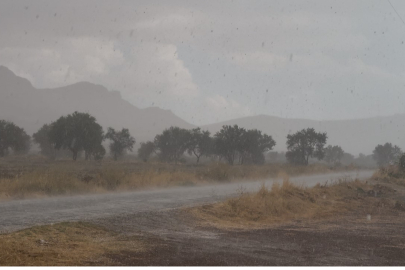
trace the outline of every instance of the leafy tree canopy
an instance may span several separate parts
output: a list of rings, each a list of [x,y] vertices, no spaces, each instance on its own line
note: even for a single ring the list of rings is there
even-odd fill
[[[16,153],[27,153],[30,148],[30,136],[26,134],[26,132],[21,128],[15,125],[14,123],[3,120],[0,120],[0,157],[3,157],[9,154],[9,150],[13,150]]]
[[[396,145],[394,146],[390,143],[386,143],[383,145],[377,145],[373,151],[373,158],[377,163],[380,166],[384,166],[389,164],[398,160],[402,154],[402,153],[401,149],[397,146]]]
[[[154,142],[156,149],[161,153],[159,153],[161,160],[169,162],[174,161],[176,164],[187,149],[190,141],[191,134],[188,130],[177,127],[171,127],[165,130],[160,134],[155,137]]]
[[[212,153],[213,149],[213,140],[210,136],[210,132],[208,131],[203,131],[199,128],[195,128],[190,131],[190,142],[189,140],[187,151],[189,155],[195,154],[196,158],[197,158],[196,162],[198,163],[201,157],[204,156],[208,156]]]
[[[316,132],[313,128],[308,128],[297,132],[291,135],[287,135],[287,150],[286,157],[289,162],[294,164],[301,165],[308,165],[309,158],[315,157],[319,160],[323,159],[324,155],[324,146],[326,143],[327,137],[327,133],[320,133]]]
[[[139,149],[138,150],[138,157],[144,161],[145,163],[155,151],[156,148],[154,143],[150,141],[149,141],[145,143],[141,143],[141,145]]]
[[[247,130],[242,137],[242,144],[241,163],[247,162],[257,164],[263,164],[265,159],[264,153],[269,151],[273,149],[276,144],[272,137],[266,134],[262,134],[260,130],[254,129],[252,130]]]
[[[112,141],[110,145],[110,150],[111,154],[113,154],[115,161],[119,157],[123,155],[126,150],[132,151],[133,147],[135,143],[135,139],[131,136],[128,129],[122,129],[122,130],[118,132],[114,130],[114,129],[110,127],[107,132],[105,136],[105,138],[109,139]]]
[[[56,149],[67,149],[71,151],[73,155],[73,160],[77,159],[78,152],[84,150],[86,159],[96,155],[100,158],[100,154],[105,153],[105,150],[101,144],[104,138],[102,128],[96,121],[94,117],[87,113],[73,112],[75,113],[60,117],[57,121],[51,124],[49,135],[50,142],[54,145]]]
[[[42,154],[49,157],[54,158],[56,157],[56,151],[55,146],[54,144],[50,142],[49,136],[49,132],[52,126],[48,124],[44,124],[36,133],[33,134],[33,138],[36,143],[38,143],[41,149],[41,154]]]
[[[224,125],[220,131],[215,134],[215,150],[218,155],[226,159],[229,164],[233,165],[239,153],[241,153],[243,149],[243,137],[246,132],[245,128],[240,128],[236,125],[232,126],[228,125]]]
[[[261,131],[255,129],[251,130],[246,130],[235,125],[233,126],[223,126],[221,130],[215,134],[215,153],[226,159],[229,164],[233,165],[238,158],[241,165],[245,162],[259,164],[264,163],[264,152],[271,150],[276,144],[272,137],[266,134],[262,134]]]
[[[324,160],[329,163],[338,163],[343,158],[344,154],[344,152],[340,146],[334,145],[336,146],[329,145],[329,146],[325,148],[325,155]]]

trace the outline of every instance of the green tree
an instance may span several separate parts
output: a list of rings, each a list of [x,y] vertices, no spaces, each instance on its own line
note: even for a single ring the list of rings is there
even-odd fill
[[[316,132],[313,128],[308,128],[297,132],[291,135],[287,135],[287,148],[286,157],[289,162],[293,164],[302,165],[308,165],[309,158],[315,157],[320,161],[324,156],[324,146],[326,143],[327,137],[327,133],[320,133]]]
[[[102,128],[96,121],[94,117],[87,113],[73,112],[75,113],[60,117],[57,121],[52,124],[49,133],[50,143],[54,144],[56,149],[67,149],[71,151],[73,155],[73,160],[76,160],[78,155],[79,151],[85,151],[85,158],[88,159],[92,156],[103,154],[103,146],[101,145],[104,138]]]
[[[41,150],[41,154],[51,159],[55,159],[59,156],[60,157],[61,156],[66,157],[70,155],[69,150],[64,150],[60,149],[60,150],[55,149],[55,144],[50,141],[49,134],[51,127],[53,123],[49,124],[45,124],[35,133],[32,136],[35,143],[39,144]]]
[[[401,149],[397,146],[396,145],[394,146],[390,143],[386,143],[383,145],[377,145],[373,151],[373,158],[377,163],[380,166],[384,166],[389,164],[390,163],[398,160],[402,154],[402,153]]]
[[[132,151],[133,147],[135,143],[135,139],[131,136],[128,129],[122,129],[122,130],[118,132],[114,130],[114,129],[110,127],[107,132],[105,136],[105,138],[106,138],[112,141],[110,145],[110,151],[113,155],[114,156],[114,160],[116,160],[125,153],[126,150]]]
[[[240,156],[240,163],[242,164],[247,162],[257,164],[263,164],[265,160],[264,153],[268,151],[272,150],[276,143],[272,138],[272,137],[266,134],[262,134],[260,130],[254,129],[252,130],[248,130],[243,134],[242,138],[242,145],[241,150],[242,152]]]
[[[354,164],[364,167],[375,168],[377,165],[377,163],[375,159],[373,158],[373,154],[367,155],[360,153],[358,157],[354,159]]]
[[[341,147],[336,145],[334,146],[329,145],[329,146],[325,148],[325,155],[324,160],[329,163],[333,163],[335,164],[340,162],[344,155],[344,152]]]
[[[403,172],[405,172],[405,154],[402,154],[399,159],[398,164],[399,169]]]
[[[169,162],[173,161],[177,163],[188,147],[191,135],[190,136],[190,131],[177,127],[171,127],[165,130],[160,134],[155,137],[154,142],[156,148],[159,152],[159,155],[162,160]]]
[[[55,159],[56,157],[56,153],[55,144],[50,142],[49,136],[49,132],[52,126],[48,124],[44,124],[37,132],[33,134],[33,138],[36,143],[40,146],[42,155]]]
[[[342,157],[341,159],[341,163],[343,164],[350,165],[348,164],[353,164],[355,162],[355,158],[352,154],[344,152]]]
[[[30,148],[30,136],[26,134],[26,132],[21,128],[15,125],[14,123],[3,120],[0,120],[0,157],[3,157],[9,154],[10,149],[15,153],[27,153]]]
[[[228,125],[224,125],[220,131],[216,133],[214,137],[215,143],[215,151],[217,155],[226,159],[229,164],[232,165],[234,164],[236,159],[240,156],[243,151],[243,141],[246,131],[244,128],[240,128],[236,125],[232,126]]]
[[[210,136],[210,132],[208,131],[203,131],[202,132],[200,128],[195,128],[190,131],[190,138],[187,150],[189,155],[193,154],[197,157],[196,163],[199,163],[200,158],[203,156],[209,156],[212,152],[213,144],[213,140]]]
[[[154,143],[150,141],[149,141],[145,143],[141,143],[141,145],[139,149],[138,150],[138,157],[144,161],[144,162],[148,162],[147,161],[150,157],[155,151],[156,148]]]

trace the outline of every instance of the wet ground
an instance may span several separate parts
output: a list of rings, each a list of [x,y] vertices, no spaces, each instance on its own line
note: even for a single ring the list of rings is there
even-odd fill
[[[115,265],[151,265],[166,266],[177,265],[206,266],[279,265],[336,265],[340,266],[367,265],[405,265],[405,212],[397,210],[387,211],[372,216],[370,221],[362,211],[322,221],[295,221],[289,224],[277,225],[266,229],[248,230],[224,230],[211,227],[201,227],[187,212],[179,210],[169,210],[150,213],[140,213],[136,215],[114,220],[105,220],[99,224],[133,236],[137,236],[151,245],[150,249],[141,253],[122,252],[118,254],[108,254],[109,258],[113,259]]]
[[[102,218],[114,218],[120,215],[128,215],[150,211],[156,211],[165,210],[194,205],[219,201],[238,194],[241,190],[246,191],[257,191],[263,183],[270,187],[274,182],[281,180],[270,179],[265,181],[251,181],[201,186],[169,188],[157,190],[128,192],[105,194],[87,195],[26,200],[20,200],[0,202],[0,233],[9,232],[38,225],[45,225],[53,223],[69,221],[91,221]],[[292,177],[290,181],[299,185],[313,186],[317,183],[323,183],[332,181],[343,178],[354,178],[365,179],[371,176],[373,171],[351,171],[338,173],[306,176]]]
[[[146,212],[95,221],[98,224],[120,233],[135,236],[150,244],[150,248],[141,253],[122,252],[118,254],[107,254],[118,265],[153,265],[164,266],[168,265],[215,266],[292,266],[358,266],[362,265],[371,266],[405,266],[405,188],[391,185],[382,185],[371,182],[379,191],[377,196],[373,194],[364,194],[364,203],[350,212],[326,219],[316,220],[297,220],[284,224],[272,225],[263,229],[226,230],[204,225],[204,223],[190,215],[186,209],[177,209]],[[386,204],[388,200],[400,202],[394,206]]]
[[[116,232],[131,239],[141,240],[149,247],[141,252],[133,252],[122,250],[117,253],[104,254],[111,260],[113,265],[158,265],[167,266],[176,265],[207,266],[224,265],[392,265],[405,265],[405,207],[380,207],[368,218],[363,207],[343,215],[317,221],[305,220],[296,220],[286,224],[273,225],[264,229],[226,230],[205,225],[185,210],[187,206],[205,203],[211,203],[236,194],[241,187],[246,191],[257,190],[261,182],[252,183],[183,188],[154,191],[101,195],[7,202],[0,204],[1,214],[0,229],[11,231],[37,224],[65,221],[86,220]],[[323,183],[343,176],[341,175],[325,175],[295,178],[291,181],[299,184],[302,180],[309,186],[319,182]],[[405,189],[397,189],[389,196],[405,205]],[[358,178],[368,178],[372,172],[360,172]]]

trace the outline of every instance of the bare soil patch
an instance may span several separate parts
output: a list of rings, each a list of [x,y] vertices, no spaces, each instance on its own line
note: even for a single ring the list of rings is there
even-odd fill
[[[174,229],[143,236],[144,240],[153,245],[153,248],[135,254],[130,252],[110,253],[109,257],[120,265],[171,266],[294,266],[326,266],[330,265],[339,266],[354,266],[363,265],[374,266],[405,265],[405,238],[403,234],[405,217],[404,213],[393,210],[384,212],[378,215],[373,215],[370,222],[362,212],[354,212],[335,218],[315,222],[307,221],[295,221],[288,224],[278,224],[265,229],[228,230],[211,227],[201,227],[194,225],[195,235],[179,235]],[[172,212],[171,216],[181,217],[185,213]]]

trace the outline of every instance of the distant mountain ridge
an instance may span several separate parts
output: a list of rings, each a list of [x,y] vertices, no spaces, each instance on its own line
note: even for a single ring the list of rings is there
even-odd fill
[[[109,91],[103,86],[94,84],[87,82],[81,82],[66,86],[52,89],[37,89],[26,79],[15,75],[14,73],[4,66],[0,66],[0,119],[11,121],[22,127],[31,135],[37,131],[44,124],[57,120],[60,116],[72,113],[75,111],[83,112],[87,112],[94,116],[104,129],[110,126],[117,129],[128,128],[135,138],[138,144],[147,140],[153,139],[156,134],[160,133],[166,128],[172,126],[178,126],[184,128],[191,128],[195,127],[175,115],[169,110],[165,110],[155,107],[140,109],[134,106],[127,101],[123,99],[118,91]]]
[[[367,154],[371,154],[376,145],[390,142],[399,146],[403,150],[405,150],[405,114],[398,114],[393,116],[376,117],[363,119],[343,120],[333,120],[321,121],[301,119],[289,119],[272,116],[263,115],[246,117],[203,126],[202,129],[207,129],[213,133],[218,131],[224,125],[236,125],[249,129],[257,129],[273,137],[277,144],[274,150],[282,151],[286,151],[286,136],[302,129],[310,127],[319,132],[327,132],[328,136],[327,144],[340,145],[345,152],[357,155],[360,153]]]
[[[81,82],[66,86],[52,89],[36,89],[27,79],[17,76],[5,66],[0,66],[0,119],[11,121],[22,127],[31,135],[39,129],[43,124],[53,122],[61,116],[77,111],[91,113],[105,129],[110,126],[117,129],[128,128],[137,141],[136,146],[141,142],[152,139],[166,128],[173,126],[190,129],[195,127],[174,114],[169,110],[165,110],[155,107],[140,109],[123,99],[118,91],[109,91],[103,86],[87,82]],[[202,129],[208,129],[213,134],[221,129],[222,125],[232,125],[236,124],[247,129],[258,129],[271,136],[275,139],[277,144],[274,150],[281,151],[286,151],[286,135],[311,126],[318,131],[328,132],[328,144],[339,145],[347,152],[356,155],[360,153],[371,154],[376,145],[390,142],[397,145],[405,151],[405,114],[399,114],[392,116],[376,117],[364,119],[319,121],[302,119],[289,119],[266,115],[252,116],[201,126]]]

